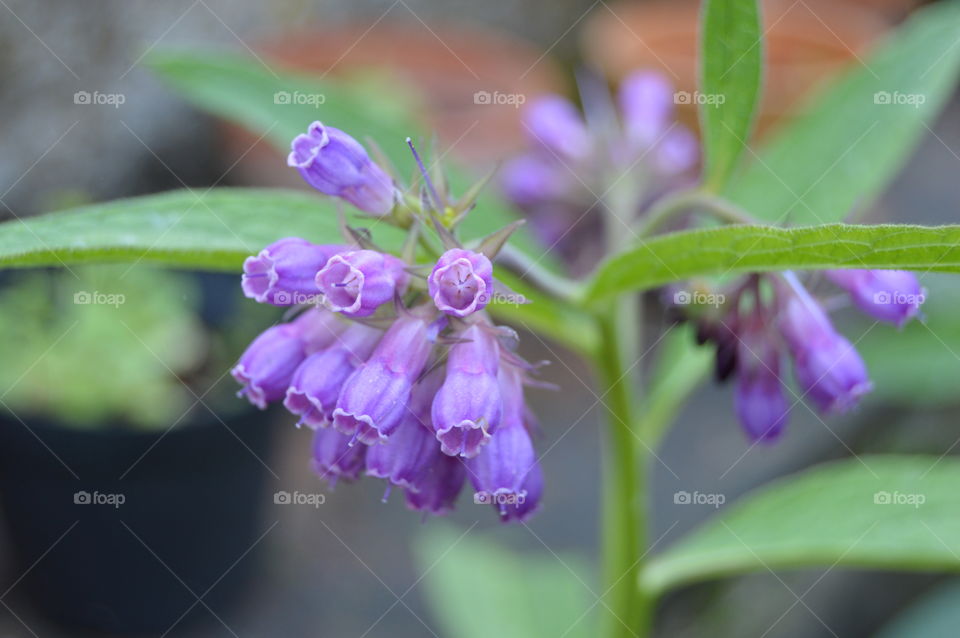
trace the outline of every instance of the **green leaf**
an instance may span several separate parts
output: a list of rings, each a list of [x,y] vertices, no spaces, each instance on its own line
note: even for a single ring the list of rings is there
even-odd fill
[[[701,48],[702,80],[699,109],[703,133],[704,159],[704,178],[709,189],[718,190],[724,186],[733,172],[749,138],[754,112],[759,101],[763,51],[759,14],[756,0],[707,0],[703,11]]]
[[[575,638],[593,635],[589,611],[593,607],[588,588],[576,573],[583,570],[575,559],[542,554],[520,553],[507,550],[471,531],[460,532],[447,525],[434,523],[422,533],[415,547],[428,601],[433,612],[443,627],[442,635],[460,638],[528,638],[560,636]]]
[[[960,563],[960,492],[956,487],[960,478],[960,459],[931,456],[866,456],[825,464],[760,488],[718,513],[716,517],[651,561],[641,575],[642,587],[656,594],[684,584],[755,571],[834,566],[929,571],[959,571]]]
[[[689,230],[657,236],[608,259],[599,266],[587,288],[585,299],[592,300],[633,290],[642,290],[697,276],[718,276],[745,272],[835,268],[870,268],[949,272],[960,272],[960,226],[872,225],[827,224],[819,226],[786,229],[769,226],[747,225],[732,225],[719,228]]]
[[[960,48],[955,44],[960,25],[960,2],[941,2],[915,12],[912,18],[862,63],[854,64],[853,68],[831,83],[813,102],[800,109],[795,119],[769,141],[726,191],[729,197],[753,215],[766,221],[799,225],[841,221],[857,206],[868,205],[899,170],[951,95],[960,65]]]

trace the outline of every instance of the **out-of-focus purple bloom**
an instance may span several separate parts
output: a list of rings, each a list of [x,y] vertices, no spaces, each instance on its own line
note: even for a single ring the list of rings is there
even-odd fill
[[[458,336],[462,341],[450,347],[446,369],[446,378],[432,405],[432,424],[444,454],[469,458],[477,455],[481,447],[486,444],[499,425],[504,408],[498,376],[499,358],[499,345],[490,328],[478,323],[470,327]]]
[[[502,522],[517,521],[526,521],[540,509],[541,499],[544,487],[544,479],[540,464],[536,462],[527,475],[522,487],[526,493],[523,501],[513,506],[509,506],[504,508],[496,507],[501,516]]]
[[[900,327],[919,313],[920,305],[925,301],[925,291],[913,273],[900,270],[879,270],[843,269],[824,271],[828,278],[846,291],[859,309],[866,314],[878,320],[892,323]]]
[[[304,360],[296,370],[287,389],[283,405],[292,413],[301,417],[299,423],[314,429],[327,425],[331,419],[343,383],[372,352],[382,333],[378,330],[359,324],[354,324],[348,328],[327,348],[313,353]]]
[[[245,296],[262,303],[285,306],[317,302],[319,292],[315,280],[317,272],[322,269],[332,255],[348,248],[340,245],[318,245],[297,237],[287,237],[267,246],[257,255],[246,258],[243,265],[242,288]]]
[[[788,296],[781,306],[780,317],[780,327],[793,357],[796,379],[805,396],[809,397],[822,413],[844,412],[855,406],[861,397],[872,389],[865,366],[859,354],[850,342],[836,331],[823,310],[803,289]]]
[[[524,407],[521,372],[513,366],[501,365],[499,374],[503,407],[503,417],[499,428],[488,443],[475,457],[468,460],[467,465],[470,471],[470,479],[476,491],[475,503],[491,502],[505,516],[508,509],[523,504],[528,494],[524,486],[537,461],[532,441],[523,421]]]
[[[325,194],[342,198],[361,210],[376,216],[384,216],[390,213],[394,206],[396,189],[391,178],[376,164],[372,161],[363,147],[352,137],[338,129],[314,121],[309,127],[307,133],[299,135],[293,140],[288,158],[288,165],[297,168],[303,178],[312,186]]]
[[[567,198],[571,193],[571,176],[568,169],[546,157],[532,153],[519,156],[507,162],[500,170],[500,182],[507,198],[519,207],[525,210],[548,201],[558,202]]]
[[[395,295],[404,293],[410,276],[406,273],[404,262],[395,256],[371,250],[356,250],[337,254],[331,257],[323,269],[316,273],[316,285],[323,294],[326,306],[332,310],[350,317],[364,317],[373,314],[378,307],[394,299]]]
[[[350,446],[350,438],[332,429],[320,429],[315,432],[313,442],[313,456],[311,460],[311,468],[319,477],[328,481],[333,487],[339,478],[350,480],[358,478],[364,466],[364,458],[367,446]]]
[[[419,491],[417,481],[433,457],[438,445],[430,424],[430,411],[431,403],[443,376],[437,371],[428,375],[413,388],[409,406],[399,426],[384,444],[371,446],[367,454],[367,475],[386,479],[392,484],[414,491]]]
[[[738,344],[737,369],[737,383],[735,393],[735,406],[738,419],[752,441],[772,442],[780,436],[788,421],[789,407],[784,395],[784,389],[779,375],[780,367],[780,354],[772,335],[767,332],[764,321],[759,315],[746,319]]]
[[[662,74],[652,71],[639,71],[631,74],[622,81],[618,96],[624,130],[628,139],[641,150],[653,146],[669,127],[673,119],[674,109],[674,92],[670,83]]]
[[[575,105],[567,99],[557,95],[546,95],[533,101],[523,114],[523,122],[532,143],[542,146],[550,152],[568,160],[578,160],[586,158],[592,151],[593,141],[584,121]]]
[[[655,166],[662,175],[671,176],[683,173],[695,166],[699,158],[699,143],[695,135],[688,129],[679,125],[665,134],[653,153]]]
[[[433,345],[428,341],[428,323],[423,319],[411,316],[398,318],[383,337],[366,363],[357,369],[344,383],[333,416],[333,427],[365,444],[383,443],[398,426],[406,411],[413,383],[423,370]]]
[[[406,501],[409,508],[435,515],[444,515],[453,509],[456,500],[465,482],[466,471],[461,459],[445,455],[435,448],[431,456],[415,483],[415,490],[411,489],[405,490]]]
[[[250,402],[261,409],[265,409],[268,402],[278,400],[283,397],[296,369],[312,349],[325,347],[337,336],[338,324],[331,314],[314,308],[308,310],[292,322],[274,326],[261,333],[248,347],[237,364],[231,371],[232,375],[243,387],[239,394],[246,396]]]
[[[488,303],[493,292],[493,269],[490,260],[482,254],[463,249],[455,248],[445,252],[437,262],[428,278],[429,293],[438,309],[452,316],[463,317],[483,309]]]

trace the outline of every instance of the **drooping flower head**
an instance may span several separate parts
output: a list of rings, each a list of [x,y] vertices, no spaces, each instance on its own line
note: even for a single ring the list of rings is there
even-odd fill
[[[322,193],[344,199],[360,210],[379,217],[389,214],[395,206],[396,190],[392,180],[383,169],[372,161],[364,148],[351,136],[336,128],[313,122],[308,128],[308,133],[299,135],[293,140],[288,158],[288,165],[297,168],[304,180]]]

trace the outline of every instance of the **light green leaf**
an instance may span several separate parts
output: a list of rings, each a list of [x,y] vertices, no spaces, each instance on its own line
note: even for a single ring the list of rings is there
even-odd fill
[[[519,553],[507,550],[473,532],[460,532],[449,526],[434,523],[422,533],[415,547],[427,598],[434,615],[443,627],[442,635],[460,638],[533,638],[563,636],[570,638],[592,636],[593,617],[588,613],[592,606],[587,587],[575,573],[582,570],[579,562],[569,557],[558,558],[548,554]]]
[[[950,272],[960,272],[960,226],[872,225],[830,224],[789,229],[754,225],[734,225],[717,228],[690,230],[657,236],[608,259],[599,266],[587,288],[585,299],[592,300],[633,290],[642,290],[697,276],[718,276],[744,272],[836,268],[871,268]]]
[[[714,519],[652,560],[642,574],[642,587],[657,594],[680,585],[749,572],[816,567],[848,567],[932,571],[960,571],[960,497],[960,460],[951,457],[921,456],[868,456],[826,464],[760,488],[719,512]]]
[[[702,79],[699,110],[703,133],[704,159],[704,178],[709,189],[718,190],[724,186],[733,172],[749,138],[754,113],[760,96],[763,50],[758,6],[756,0],[706,0],[703,13],[701,51]]]
[[[960,2],[941,2],[920,10],[862,63],[854,63],[853,68],[831,83],[813,102],[800,109],[795,119],[769,141],[726,191],[730,198],[753,215],[766,221],[799,225],[841,221],[857,206],[868,205],[898,171],[937,116],[954,87],[960,65],[960,47],[955,45],[960,26]]]

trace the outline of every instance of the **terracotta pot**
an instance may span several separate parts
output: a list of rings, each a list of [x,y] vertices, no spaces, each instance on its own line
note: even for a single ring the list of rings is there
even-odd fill
[[[544,92],[566,90],[565,78],[554,62],[537,47],[502,34],[461,25],[431,24],[429,29],[418,22],[389,22],[385,20],[371,29],[369,22],[311,27],[263,42],[258,48],[263,57],[288,69],[341,79],[371,69],[382,70],[412,87],[423,99],[425,125],[437,133],[442,149],[450,148],[451,157],[485,168],[517,151],[523,144],[517,103]],[[226,127],[231,147],[239,156],[255,139],[233,127]],[[272,178],[278,173],[268,169],[256,177],[260,184],[266,176]],[[246,173],[252,168],[248,162],[241,170]],[[252,161],[264,158],[254,153]],[[284,175],[292,172],[281,166]]]
[[[762,3],[767,67],[758,122],[760,132],[795,109],[800,99],[824,79],[864,55],[869,46],[888,28],[888,22],[878,14],[856,5],[810,1],[798,3],[767,0]],[[692,92],[697,88],[699,24],[699,1],[672,0],[645,3],[625,2],[612,6],[610,11],[596,12],[582,33],[583,49],[588,60],[614,81],[637,68],[661,69],[675,84],[678,91]],[[690,125],[696,125],[695,105],[680,105],[680,118]]]

